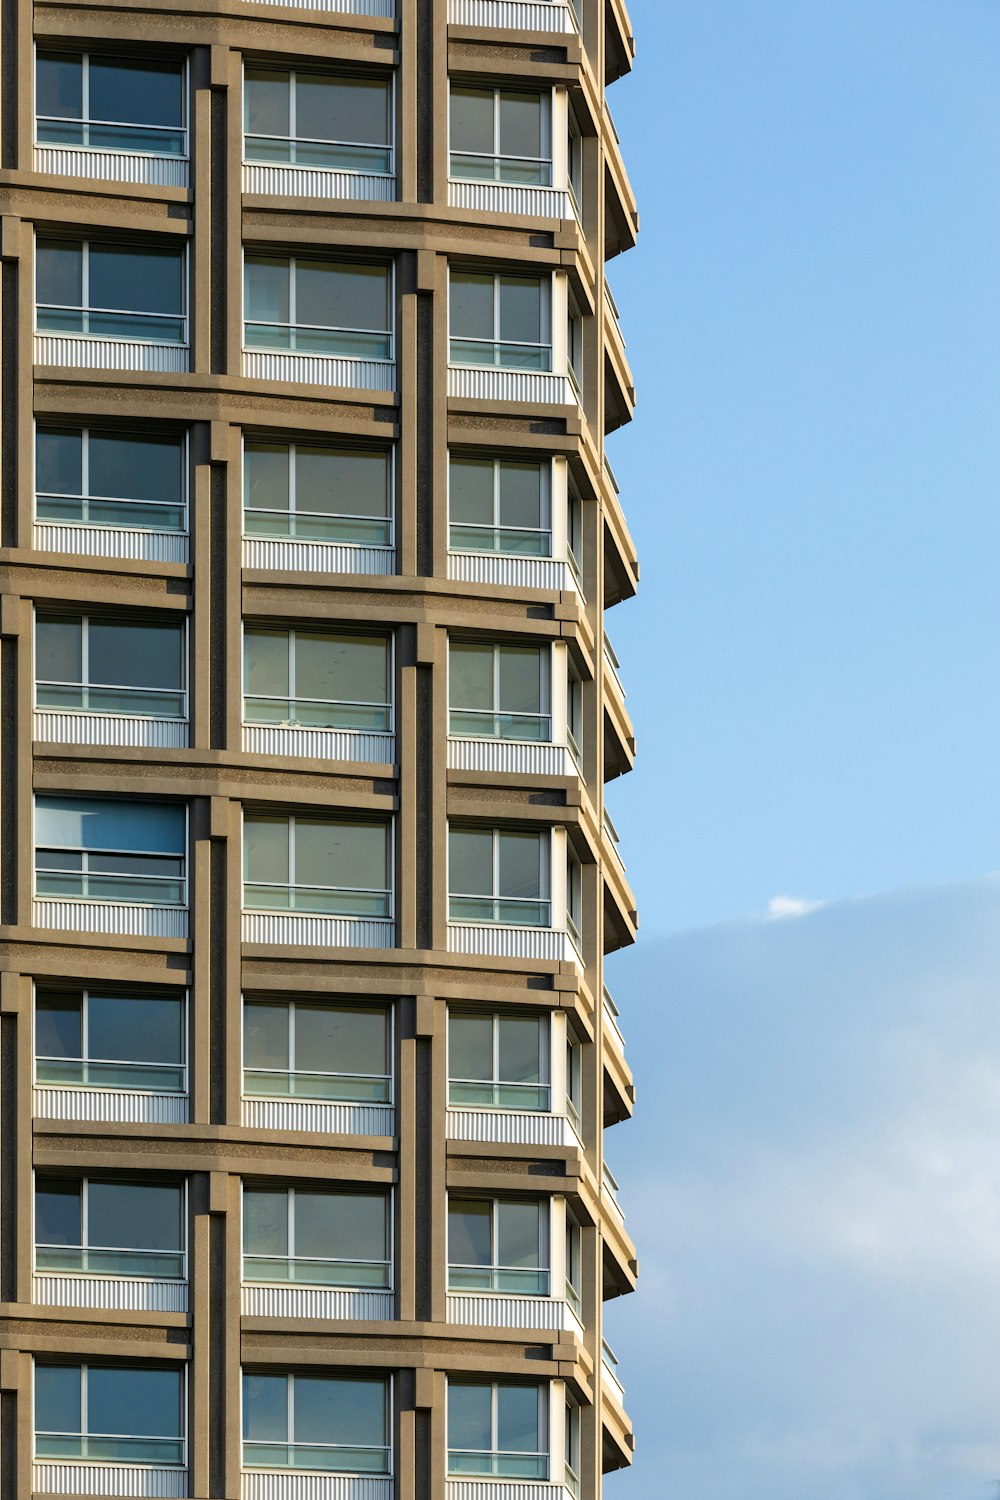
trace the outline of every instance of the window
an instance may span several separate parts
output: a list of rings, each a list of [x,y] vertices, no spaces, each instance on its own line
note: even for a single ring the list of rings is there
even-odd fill
[[[578,769],[582,771],[583,719],[582,706],[582,682],[571,673],[568,679],[567,708],[567,743]]]
[[[244,1004],[244,1092],[249,1095],[358,1103],[387,1103],[391,1101],[390,1016],[386,1009],[300,1001],[247,1000]]]
[[[577,951],[582,951],[581,925],[582,921],[582,869],[580,861],[571,850],[567,850],[566,867],[566,928]]]
[[[253,626],[244,630],[244,719],[250,723],[387,732],[391,729],[390,643],[387,637]]]
[[[567,1039],[565,1063],[566,1069],[566,1113],[579,1134],[582,1128],[581,1119],[581,1045],[571,1037]]]
[[[548,281],[524,276],[452,270],[450,278],[450,335],[449,358],[452,363],[550,372],[552,366]]]
[[[581,1285],[581,1232],[578,1225],[567,1212],[565,1235],[565,1300],[578,1317],[582,1317],[582,1301],[579,1289]]]
[[[388,79],[345,76],[247,65],[244,77],[245,159],[252,162],[297,164],[321,168],[381,174],[393,173],[391,89]]]
[[[448,1208],[448,1285],[450,1290],[547,1296],[549,1292],[549,1272],[547,1266],[547,1233],[548,1203],[537,1200],[450,1198]]]
[[[537,186],[551,186],[552,172],[549,117],[551,96],[502,88],[453,87],[451,91],[450,118],[450,175],[454,178]]]
[[[390,360],[392,356],[389,268],[384,265],[349,263],[317,259],[247,255],[245,261],[245,345],[255,349],[282,350],[367,359]]]
[[[286,1187],[254,1186],[243,1189],[243,1275],[245,1281],[356,1289],[388,1289],[391,1285],[389,1239],[389,1196],[383,1192],[355,1192]]]
[[[379,546],[391,545],[391,464],[388,450],[343,449],[329,446],[247,440],[244,450],[244,527],[247,535]]]
[[[243,1462],[245,1467],[356,1474],[389,1474],[390,1468],[388,1383],[384,1379],[312,1374],[243,1373]]]
[[[35,802],[36,888],[37,896],[182,906],[186,901],[185,862],[186,834],[185,808],[176,804],[39,795]]]
[[[582,398],[583,380],[583,319],[571,308],[567,320],[567,373],[578,400]]]
[[[185,1462],[184,1419],[184,1382],[182,1369],[149,1366],[90,1364],[36,1363],[34,1377],[35,1454],[38,1459],[78,1460],[164,1466],[183,1466]]]
[[[117,993],[86,990],[37,992],[35,1003],[35,1077],[36,1083],[145,1091],[186,1093],[185,1001],[181,993]]]
[[[548,1111],[551,1107],[548,1062],[548,1021],[540,1016],[516,1014],[489,1014],[451,1011],[448,1023],[449,1104],[453,1106]]]
[[[187,526],[184,439],[180,436],[114,431],[38,427],[36,434],[36,518],[40,520],[169,532],[185,531]]]
[[[502,459],[465,457],[452,454],[449,458],[449,504],[450,520],[449,545],[453,550],[549,557],[551,553],[551,533],[549,513],[549,465],[536,462],[521,462]]]
[[[583,589],[582,564],[583,560],[582,529],[582,506],[578,497],[571,491],[568,497],[567,522],[567,554],[570,567],[581,593]]]
[[[142,153],[163,156],[187,155],[185,120],[185,71],[183,62],[175,61],[38,51],[36,61],[36,135],[37,143]]]
[[[548,1480],[548,1453],[542,1449],[545,1400],[543,1388],[536,1384],[516,1382],[495,1382],[449,1381],[447,1421],[448,1471],[451,1475],[498,1477],[527,1480]]]
[[[64,1178],[37,1176],[35,1187],[35,1267],[37,1272],[65,1272],[162,1279],[185,1278],[185,1197],[183,1184]]]
[[[77,617],[39,612],[36,616],[35,660],[37,708],[184,719],[187,714],[185,683],[186,627],[183,622],[124,614]]]
[[[453,735],[525,741],[550,741],[552,725],[549,710],[549,649],[540,647],[451,642],[449,652],[449,733]]]
[[[388,917],[391,913],[388,828],[385,823],[252,813],[244,817],[244,904],[248,909],[329,914],[356,917]]]
[[[568,1400],[565,1406],[564,1429],[565,1484],[572,1496],[577,1497],[580,1493],[580,1408]]]
[[[36,324],[38,331],[162,343],[186,343],[184,250],[148,245],[37,238],[36,247]]]
[[[449,916],[452,921],[501,923],[525,926],[550,926],[551,906],[547,893],[547,869],[548,835],[529,831],[452,826],[449,830],[448,858],[449,878]]]
[[[571,105],[569,115],[567,150],[567,171],[569,196],[578,219],[582,217],[583,190],[583,146],[582,135]]]

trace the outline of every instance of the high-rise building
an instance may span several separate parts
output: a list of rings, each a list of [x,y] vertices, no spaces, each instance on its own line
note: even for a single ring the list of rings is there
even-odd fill
[[[634,737],[603,618],[636,588],[637,562],[604,451],[605,435],[631,417],[634,391],[604,263],[633,244],[637,217],[604,91],[632,65],[631,23],[615,0],[0,0],[0,712],[0,1492],[5,1500],[74,1495],[200,1500],[598,1500],[604,1472],[629,1463],[632,1432],[601,1320],[604,1302],[633,1288],[637,1264],[604,1151],[604,1130],[631,1114],[633,1087],[602,969],[606,953],[634,940],[636,919],[603,788],[632,765]]]

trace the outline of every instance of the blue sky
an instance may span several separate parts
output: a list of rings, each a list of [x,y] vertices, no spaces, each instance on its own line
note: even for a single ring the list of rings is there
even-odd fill
[[[640,947],[608,964],[640,1086],[637,1118],[607,1136],[643,1265],[640,1295],[608,1306],[606,1330],[619,1355],[640,1444],[634,1474],[609,1480],[610,1500],[985,1500],[1000,1493],[1000,1073],[997,645],[1000,640],[1000,193],[1000,4],[989,0],[630,0],[640,49],[635,75],[612,88],[611,103],[643,215],[640,248],[609,268],[640,393],[637,421],[608,445],[642,559],[642,592],[608,617],[639,734],[638,770],[608,791],[642,916]]]

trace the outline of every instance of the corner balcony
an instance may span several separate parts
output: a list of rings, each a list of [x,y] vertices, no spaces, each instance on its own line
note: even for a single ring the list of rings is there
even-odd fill
[[[566,1299],[547,1295],[520,1295],[514,1292],[455,1290],[452,1284],[455,1280],[454,1268],[450,1268],[446,1315],[448,1323],[459,1326],[504,1328],[542,1332],[566,1332],[582,1341],[583,1329],[576,1313]],[[505,1273],[494,1270],[486,1274],[495,1282],[499,1282]],[[547,1271],[543,1278],[547,1285],[549,1279]],[[515,1271],[515,1277],[523,1274]]]
[[[447,1478],[445,1489],[446,1500],[578,1500],[577,1493],[564,1483],[531,1480]]]
[[[604,1474],[632,1464],[634,1451],[634,1436],[632,1424],[625,1410],[625,1392],[617,1373],[618,1361],[606,1341],[602,1341],[601,1375],[602,1467]]]
[[[447,563],[448,579],[456,581],[519,589],[531,589],[582,594],[575,560],[568,556],[564,559],[538,554],[533,550],[515,551],[505,550],[503,528],[489,528],[457,526],[450,527],[451,543]],[[547,553],[552,539],[546,534],[543,542],[540,536],[532,539],[532,546],[544,546]],[[483,550],[474,550],[466,544],[476,541]]]
[[[553,720],[549,713],[513,713],[451,708],[447,760],[448,769],[463,771],[522,774],[536,776],[577,776],[579,772],[570,747],[552,740]]]
[[[488,956],[558,962],[565,961],[581,965],[580,955],[568,931],[546,926],[524,926],[500,922],[476,922],[448,920],[447,952],[474,956]]]
[[[545,371],[497,366],[485,366],[450,363],[448,369],[448,397],[466,400],[513,403],[520,405],[577,405],[576,389],[571,375]]]
[[[569,1100],[565,1099],[565,1108],[554,1108],[554,1091],[551,1084],[453,1079],[449,1079],[449,1094],[446,1115],[446,1139],[455,1141],[582,1149],[578,1117]]]
[[[573,0],[448,0],[448,24],[453,25],[504,30],[548,32],[564,35],[576,34],[579,29],[577,10]]]
[[[448,185],[448,206],[461,209],[499,214],[509,217],[533,217],[565,221],[575,217],[571,196],[567,189],[464,178],[450,178]]]
[[[35,1458],[32,1464],[31,1491],[32,1495],[146,1497],[150,1500],[185,1500],[191,1492],[187,1468],[162,1465],[78,1460],[74,1462]]]

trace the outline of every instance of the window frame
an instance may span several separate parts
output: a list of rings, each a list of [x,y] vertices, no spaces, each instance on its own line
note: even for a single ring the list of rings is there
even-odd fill
[[[499,744],[551,745],[553,741],[553,704],[552,697],[553,665],[551,643],[544,643],[489,640],[484,641],[459,634],[448,639],[447,673],[448,735],[450,739],[483,740]],[[496,706],[499,699],[501,653],[506,649],[531,649],[537,651],[540,663],[540,686],[539,701],[548,706],[538,711],[505,710]],[[494,707],[488,710],[462,708],[452,702],[452,649],[456,646],[471,646],[492,651],[492,683],[491,690]],[[533,736],[496,730],[497,722],[504,720],[538,720],[538,727],[546,732]],[[468,715],[493,722],[494,732],[455,728],[453,715]]]
[[[40,233],[35,230],[32,270],[33,324],[35,334],[49,337],[83,339],[114,343],[127,342],[155,348],[190,349],[190,258],[186,242],[175,246],[151,236],[141,239],[128,236],[121,239],[82,235],[78,239],[68,235]],[[119,249],[147,249],[147,239],[156,247],[176,251],[181,260],[181,312],[177,314],[140,312],[123,308],[95,308],[89,304],[89,264],[91,244],[107,244]],[[82,305],[78,308],[68,304],[39,304],[37,287],[38,246],[40,242],[57,242],[80,247],[82,254],[81,283]],[[41,308],[79,312],[84,322],[90,313],[104,313],[123,318],[142,318],[161,319],[181,326],[181,338],[151,338],[131,333],[92,332],[86,329],[49,329],[38,327],[38,313]]]
[[[513,927],[528,930],[550,930],[552,926],[553,906],[552,883],[552,840],[550,827],[542,830],[502,825],[483,827],[460,820],[448,821],[447,880],[448,922],[463,925]],[[450,837],[452,830],[458,831],[467,828],[478,833],[491,833],[492,839],[491,894],[481,896],[453,891],[451,887],[451,860]],[[509,833],[530,834],[537,838],[539,851],[539,891],[548,893],[537,897],[507,897],[498,895],[501,836]],[[491,917],[458,915],[461,908],[452,907],[455,901],[492,902]],[[541,920],[533,922],[511,920],[503,916],[503,908],[510,905],[535,907]]]
[[[447,1206],[447,1240],[446,1253],[447,1289],[449,1293],[476,1296],[505,1296],[547,1299],[552,1297],[552,1197],[510,1196],[469,1192],[448,1192]],[[532,1203],[538,1214],[538,1267],[511,1267],[500,1264],[497,1258],[499,1238],[499,1214],[503,1205]],[[459,1206],[464,1202],[490,1203],[491,1262],[488,1266],[471,1265],[454,1261],[451,1254],[450,1219],[452,1205]],[[482,1285],[462,1285],[453,1280],[452,1271],[485,1273]],[[535,1278],[535,1286],[501,1285],[505,1278],[528,1281],[531,1277]]]
[[[515,1012],[449,1006],[446,1051],[446,1067],[449,1108],[513,1111],[551,1114],[553,1105],[552,1062],[553,1042],[551,1017],[543,1013],[528,1012],[526,1016]],[[507,1081],[500,1076],[500,1025],[507,1018],[527,1019],[528,1015],[537,1022],[539,1038],[539,1072],[541,1080],[538,1084]],[[476,1017],[491,1021],[491,1054],[492,1076],[489,1080],[459,1078],[453,1075],[451,1061],[451,1018]],[[452,1084],[468,1087],[473,1086],[491,1090],[491,1100],[480,1104],[452,1099]],[[503,1090],[536,1090],[536,1101],[548,1101],[518,1106],[503,1102],[499,1093]]]
[[[551,559],[553,555],[553,465],[551,457],[537,460],[540,478],[540,514],[549,524],[537,528],[508,526],[500,521],[501,472],[503,464],[536,463],[535,458],[517,459],[504,455],[468,453],[457,449],[450,449],[447,470],[448,502],[448,550],[453,553],[486,555],[519,559]],[[492,521],[482,525],[466,522],[458,522],[453,519],[452,496],[452,458],[459,460],[490,461],[493,467],[492,498]],[[494,543],[502,532],[524,535],[537,535],[547,547],[542,553],[506,551],[495,546],[488,551],[480,547],[456,547],[453,533],[457,530],[476,531],[492,531]]]
[[[554,335],[553,321],[554,309],[553,278],[551,272],[542,271],[537,274],[515,270],[481,268],[460,264],[449,265],[448,284],[448,364],[455,367],[499,371],[503,370],[524,374],[552,374],[554,366]],[[452,278],[456,272],[493,279],[492,316],[493,337],[487,338],[454,334],[452,324]],[[548,340],[537,341],[509,340],[500,337],[500,304],[501,284],[504,280],[537,283],[540,291],[540,324],[542,328],[548,327]],[[542,361],[547,356],[547,363],[536,366],[505,362],[499,357],[503,350],[537,350]],[[474,345],[493,352],[493,359],[474,360],[456,357],[456,347],[463,345]]]
[[[336,255],[304,254],[279,248],[271,252],[244,244],[242,248],[240,293],[241,301],[241,347],[244,353],[289,354],[310,358],[351,360],[394,366],[396,361],[396,290],[395,259],[391,255],[386,259],[358,257],[351,259]],[[299,261],[349,267],[365,265],[379,266],[385,269],[389,328],[382,330],[302,324],[295,320],[297,295],[296,280]],[[288,268],[288,323],[248,318],[246,302],[246,268],[248,260],[286,260]],[[386,339],[387,354],[349,353],[316,349],[297,349],[293,343],[296,329],[306,329],[318,332]],[[286,328],[289,333],[289,346],[285,347],[249,343],[247,330],[252,327]]]
[[[65,1356],[51,1360],[32,1358],[32,1453],[34,1461],[98,1464],[102,1468],[108,1467],[188,1469],[189,1400],[187,1363],[174,1364],[132,1361],[122,1362],[80,1359]],[[181,1429],[177,1439],[151,1438],[138,1434],[103,1435],[89,1433],[88,1428],[88,1371],[93,1368],[169,1369],[179,1374],[179,1425]],[[37,1424],[36,1373],[40,1365],[79,1368],[81,1379],[81,1433],[66,1434],[44,1431],[40,1434]],[[38,1454],[38,1436],[78,1437],[83,1448],[90,1437],[106,1437],[118,1441],[175,1442],[179,1443],[181,1456],[178,1461],[93,1458],[83,1453],[75,1457]]]
[[[310,69],[300,68],[294,63],[247,60],[244,55],[241,65],[241,99],[243,107],[241,122],[242,158],[244,164],[295,168],[303,170],[349,173],[355,175],[376,176],[395,181],[396,174],[395,124],[397,116],[395,69],[387,75],[378,73],[377,80],[386,87],[388,132],[390,138],[385,144],[362,142],[343,142],[299,136],[295,133],[297,113],[297,76],[301,72],[320,74],[334,82],[338,79],[375,82],[376,74],[369,77],[362,72],[325,70],[321,65]],[[246,128],[246,75],[248,67],[287,77],[289,85],[289,137],[274,136],[261,132],[253,132],[248,136]],[[388,168],[331,166],[320,163],[300,163],[291,158],[287,161],[253,157],[248,154],[247,142],[256,139],[287,140],[292,151],[298,142],[386,152]]]
[[[181,686],[178,690],[123,686],[112,684],[95,684],[89,680],[89,628],[91,620],[115,623],[115,610],[80,606],[83,612],[79,614],[41,608],[34,602],[32,614],[32,660],[33,706],[36,711],[79,714],[103,719],[120,718],[151,720],[166,719],[179,725],[188,724],[190,708],[189,691],[190,687],[189,668],[190,632],[187,611],[182,611],[176,623],[172,618],[174,611],[128,611],[130,615],[141,614],[143,624],[148,616],[163,616],[162,624],[176,624],[180,634]],[[81,683],[39,682],[37,666],[38,623],[40,614],[48,618],[60,617],[81,624]],[[181,705],[180,714],[158,713],[125,707],[105,708],[92,708],[85,703],[89,692],[94,689],[124,694],[140,694],[179,698]],[[39,687],[79,687],[84,701],[82,706],[45,705],[38,702],[38,691]],[[121,628],[127,629],[130,621],[124,621]]]
[[[551,1402],[551,1394],[545,1381],[479,1378],[469,1376],[458,1379],[448,1378],[448,1387],[468,1385],[489,1386],[491,1390],[491,1408],[490,1419],[492,1448],[485,1450],[455,1449],[451,1448],[447,1404],[446,1409],[446,1437],[447,1471],[449,1478],[486,1479],[507,1478],[527,1482],[549,1482],[552,1464],[549,1411]],[[546,1441],[546,1448],[535,1452],[500,1449],[495,1446],[499,1438],[498,1423],[499,1388],[513,1386],[535,1388],[538,1396],[538,1435]],[[479,1455],[492,1461],[489,1471],[461,1469],[453,1467],[453,1458],[457,1455]],[[534,1459],[543,1461],[537,1465],[538,1472],[531,1475],[515,1470],[505,1472],[498,1462],[506,1457],[512,1459]]]
[[[370,1187],[363,1183],[338,1183],[334,1185],[283,1183],[270,1180],[254,1181],[240,1178],[241,1281],[244,1286],[276,1286],[286,1289],[324,1290],[392,1295],[395,1290],[395,1215],[394,1192],[392,1184]],[[386,1258],[382,1260],[349,1261],[336,1257],[299,1257],[295,1251],[295,1214],[296,1192],[326,1193],[333,1197],[346,1195],[351,1192],[381,1199],[384,1205]],[[289,1253],[285,1258],[251,1253],[248,1257],[245,1245],[245,1195],[248,1188],[252,1191],[257,1187],[284,1190],[286,1194],[286,1228]],[[368,1265],[385,1267],[385,1281],[383,1285],[314,1281],[292,1277],[248,1277],[246,1271],[247,1259],[314,1263],[324,1265]]]
[[[448,133],[448,174],[451,182],[472,182],[532,190],[537,188],[550,189],[554,186],[553,132],[554,113],[552,88],[471,82],[450,78],[449,83]],[[540,101],[540,136],[543,149],[547,148],[548,154],[536,158],[515,156],[500,151],[499,99],[502,94],[525,94]],[[453,121],[452,102],[456,89],[460,91],[493,92],[493,152],[489,154],[455,149],[453,137]],[[532,163],[547,169],[547,181],[529,182],[497,175],[502,162]],[[477,160],[493,164],[494,172],[492,176],[459,175],[453,170],[456,157]]]
[[[126,878],[141,881],[178,881],[181,889],[181,897],[177,902],[162,900],[139,900],[119,896],[111,898],[85,893],[74,895],[39,892],[37,881],[39,871],[37,860],[39,849],[58,849],[82,854],[80,875],[85,879],[89,875],[106,873],[113,876],[115,872],[90,872],[86,865],[86,856],[92,852],[125,855],[138,853],[152,857],[173,859],[179,857],[172,851],[114,849],[106,851],[92,851],[82,846],[58,845],[39,845],[37,834],[37,805],[39,796],[59,796],[64,794],[57,793],[35,792],[32,801],[32,854],[33,872],[32,889],[34,899],[94,903],[104,906],[120,906],[163,907],[179,911],[188,910],[190,894],[190,802],[166,798],[95,797],[90,800],[110,802],[116,804],[138,802],[180,807],[184,815],[184,846],[181,854],[182,874],[177,877],[142,876],[131,873]]]
[[[81,997],[80,1021],[82,1058],[76,1059],[62,1059],[39,1056],[37,1048],[36,1015],[39,995],[58,994],[58,988],[47,989],[36,982],[33,987],[32,1020],[32,1079],[34,1087],[83,1088],[92,1091],[153,1095],[167,1095],[186,1100],[189,1089],[189,992],[186,988],[177,990],[177,1003],[180,1007],[181,1037],[181,1061],[177,1063],[138,1063],[112,1059],[90,1059],[89,1000],[93,987],[84,986],[78,991],[74,989],[64,992]],[[38,1062],[79,1062],[85,1075],[89,1063],[110,1064],[119,1068],[178,1068],[181,1076],[181,1088],[171,1089],[164,1086],[130,1087],[117,1083],[91,1083],[85,1077],[79,1080],[48,1080],[38,1077]],[[164,999],[172,997],[158,991],[145,998]]]
[[[259,726],[309,731],[394,735],[395,731],[395,632],[374,627],[370,630],[331,627],[324,621],[314,623],[308,620],[291,622],[255,620],[242,617],[241,622],[241,656],[242,672],[241,695],[241,721],[244,726]],[[388,696],[385,703],[344,700],[303,698],[295,694],[296,666],[295,641],[299,633],[310,635],[328,635],[332,641],[346,637],[377,637],[386,641],[386,689]],[[368,708],[385,710],[385,724],[379,727],[331,724],[315,725],[292,719],[281,721],[248,718],[247,714],[246,671],[246,634],[267,631],[283,631],[288,639],[288,673],[290,694],[287,700],[264,694],[250,694],[249,699],[279,703],[324,705],[334,708]]]
[[[319,917],[327,916],[337,920],[366,920],[395,921],[395,856],[392,814],[386,817],[364,818],[356,815],[324,817],[322,811],[318,814],[260,810],[253,804],[248,808],[244,803],[241,818],[241,844],[243,859],[241,866],[241,910],[246,913],[256,912],[290,916]],[[377,826],[384,831],[387,854],[386,865],[390,884],[386,890],[336,886],[312,886],[293,881],[246,882],[246,861],[245,828],[248,813],[251,818],[256,816],[287,820],[289,832],[288,847],[288,865],[290,875],[295,871],[295,826],[297,817],[306,822],[324,822],[354,826],[361,824]],[[290,893],[298,889],[324,891],[340,894],[386,896],[386,909],[384,913],[324,912],[311,908],[251,906],[246,903],[247,885],[287,888]]]
[[[120,529],[165,536],[188,536],[190,529],[189,506],[189,481],[190,449],[188,428],[183,428],[177,433],[169,431],[161,433],[150,427],[135,426],[134,435],[151,437],[180,436],[180,495],[177,501],[149,501],[136,498],[96,496],[90,492],[90,436],[92,432],[105,433],[110,436],[129,435],[123,427],[63,426],[57,422],[36,420],[33,425],[32,461],[32,493],[33,519],[36,524],[77,526],[104,530]],[[43,491],[42,498],[80,500],[83,511],[92,500],[123,506],[136,505],[181,509],[182,523],[180,527],[161,528],[141,526],[126,522],[110,522],[42,517],[38,513],[37,441],[39,431],[78,431],[81,436],[81,480],[82,492],[79,496]]]
[[[40,46],[36,36],[32,51],[32,101],[33,145],[45,149],[103,152],[181,162],[190,161],[190,58],[186,52],[177,58],[137,49],[119,54],[114,52],[96,52],[86,45],[79,49],[51,45],[48,39]],[[90,92],[89,79],[91,58],[128,61],[179,62],[181,79],[181,123],[177,126],[158,126],[129,121],[95,121],[89,114]],[[39,121],[65,119],[59,116],[43,116],[38,113],[38,51],[45,53],[63,53],[69,58],[81,60],[81,130],[85,136],[90,126],[114,126],[154,132],[169,132],[182,136],[182,148],[179,152],[153,151],[131,146],[116,146],[99,144],[43,141],[38,136]]]
[[[241,1362],[239,1418],[241,1472],[304,1473],[387,1479],[394,1478],[393,1420],[395,1410],[393,1373],[366,1375],[341,1372],[339,1367],[301,1370],[264,1368],[259,1372],[252,1367],[248,1370]],[[261,1439],[248,1439],[244,1434],[244,1379],[256,1373],[285,1376],[287,1397],[286,1416],[287,1431],[294,1434],[294,1382],[297,1374],[325,1374],[330,1380],[380,1380],[384,1390],[384,1430],[388,1443],[368,1450],[383,1452],[386,1456],[384,1469],[380,1471],[352,1469],[307,1469],[285,1465],[247,1464],[245,1448],[248,1442],[263,1443]],[[347,1445],[297,1444],[293,1436],[283,1441],[275,1441],[274,1446],[336,1449]]]
[[[301,442],[294,438],[272,437],[245,430],[241,433],[241,522],[242,536],[248,539],[299,542],[317,545],[375,547],[393,549],[395,545],[395,504],[396,490],[395,443],[375,448],[348,445],[334,440],[326,443],[313,441]],[[297,509],[297,458],[299,449],[323,448],[346,453],[377,452],[387,454],[386,514],[384,519],[350,513],[303,511]],[[247,506],[247,475],[246,460],[248,443],[285,447],[288,451],[288,484],[289,506],[286,512],[272,508]],[[289,521],[298,517],[318,517],[365,524],[385,524],[386,541],[374,541],[332,537],[328,538],[299,536],[293,526],[285,536],[273,536],[247,531],[247,515],[256,513],[289,517]]]
[[[295,1009],[297,1002],[294,996],[288,999],[262,994],[244,993],[241,997],[240,1060],[241,1074],[241,1098],[277,1099],[322,1106],[332,1103],[381,1108],[393,1108],[395,1103],[395,1008],[390,1000],[376,1007],[386,1018],[386,1063],[389,1071],[385,1074],[331,1073],[294,1067],[296,1052]],[[247,1068],[245,1053],[245,1025],[246,1007],[248,1003],[283,1004],[288,1014],[287,1036],[289,1061],[293,1065],[287,1070]],[[268,1094],[247,1090],[247,1072],[254,1074],[273,1072],[282,1077],[310,1076],[358,1080],[364,1078],[386,1082],[385,1099],[348,1099],[296,1094],[292,1092],[281,1094]],[[359,1008],[337,996],[337,1003],[331,1004],[330,1009]],[[323,1003],[304,998],[306,1004]]]
[[[44,1183],[49,1174],[39,1174],[37,1170],[33,1172],[32,1219],[32,1269],[35,1276],[80,1276],[93,1281],[129,1281],[187,1283],[189,1272],[189,1196],[187,1175],[160,1183],[154,1176],[144,1174],[133,1181],[128,1178],[106,1177],[85,1172],[77,1179],[80,1186],[81,1244],[77,1246],[55,1246],[38,1243],[35,1225],[35,1195],[40,1182]],[[179,1251],[139,1249],[127,1246],[93,1246],[88,1243],[89,1225],[89,1193],[91,1183],[111,1182],[119,1186],[168,1186],[180,1188],[180,1231],[181,1247]],[[177,1256],[181,1269],[174,1275],[162,1271],[100,1270],[87,1267],[88,1252],[100,1260],[103,1254],[131,1255],[140,1259],[145,1256]],[[37,1251],[41,1250],[80,1251],[81,1266],[39,1266]]]

